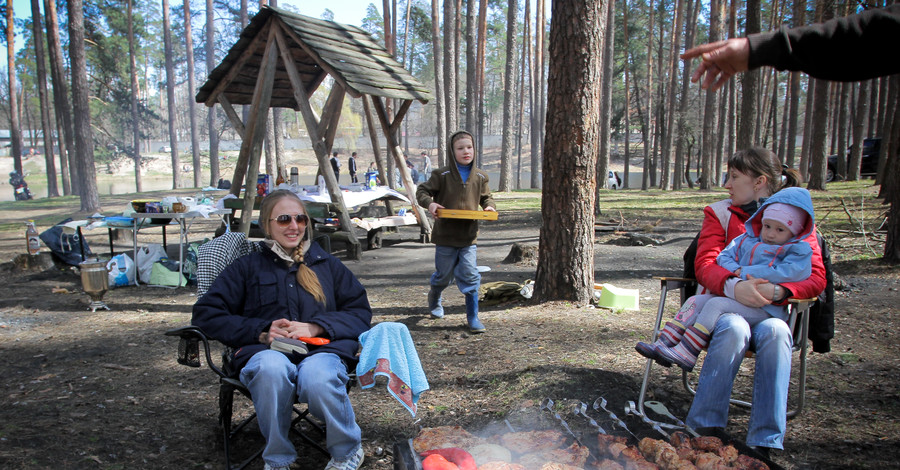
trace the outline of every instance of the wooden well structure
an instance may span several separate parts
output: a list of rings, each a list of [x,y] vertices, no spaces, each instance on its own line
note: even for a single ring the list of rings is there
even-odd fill
[[[354,235],[348,211],[329,160],[345,96],[362,99],[375,153],[379,154],[373,110],[400,173],[420,227],[422,241],[430,240],[431,227],[423,209],[415,203],[414,186],[395,135],[414,100],[426,103],[431,97],[430,91],[414,77],[365,31],[357,27],[295,14],[275,7],[263,6],[251,20],[220,64],[210,72],[207,82],[198,90],[196,101],[210,107],[220,104],[242,141],[238,160],[232,180],[231,193],[239,197],[242,184],[247,181],[239,230],[249,233],[256,192],[252,190],[257,180],[269,109],[273,107],[289,108],[301,113],[317,159],[319,170],[324,177],[332,202],[340,211],[341,234],[351,246],[351,257],[358,258],[361,253],[360,244]],[[334,83],[320,117],[312,108],[309,99],[329,75]],[[242,122],[234,105],[250,105],[247,123]],[[396,112],[390,117],[384,99],[401,100]]]

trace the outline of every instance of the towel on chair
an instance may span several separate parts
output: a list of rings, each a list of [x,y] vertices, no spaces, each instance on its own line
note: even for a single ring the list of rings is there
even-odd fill
[[[356,370],[359,383],[363,390],[375,386],[375,376],[383,376],[388,379],[387,386],[389,392],[415,417],[417,407],[417,403],[421,393],[430,389],[413,342],[406,325],[395,322],[385,322],[377,324],[360,336],[359,340],[362,345],[362,350]]]

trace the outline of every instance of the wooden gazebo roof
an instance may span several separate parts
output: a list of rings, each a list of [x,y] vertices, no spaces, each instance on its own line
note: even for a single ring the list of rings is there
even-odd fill
[[[252,105],[253,91],[259,75],[266,46],[268,24],[271,17],[283,27],[290,52],[306,90],[307,96],[311,96],[328,74],[354,98],[366,95],[405,100],[417,100],[425,104],[432,96],[427,87],[416,79],[364,30],[354,26],[304,16],[273,7],[263,6],[251,20],[222,62],[210,73],[207,81],[198,91],[196,101],[212,107],[221,92],[234,105]],[[276,68],[270,107],[299,109],[286,69],[280,62]]]

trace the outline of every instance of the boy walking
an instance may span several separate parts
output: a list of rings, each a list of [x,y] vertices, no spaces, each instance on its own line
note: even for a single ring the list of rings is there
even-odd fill
[[[478,221],[466,219],[440,219],[437,213],[439,209],[477,210],[480,206],[484,211],[497,211],[490,191],[488,175],[474,165],[475,152],[474,139],[468,132],[458,131],[450,137],[449,165],[441,168],[431,174],[426,182],[418,186],[416,193],[417,202],[435,217],[431,240],[436,244],[435,257],[435,270],[430,279],[430,289],[428,297],[428,307],[433,318],[443,318],[444,312],[441,303],[441,293],[455,277],[458,287],[465,297],[467,321],[470,332],[481,333],[487,330],[478,317],[478,300],[481,276],[477,269],[477,247]]]

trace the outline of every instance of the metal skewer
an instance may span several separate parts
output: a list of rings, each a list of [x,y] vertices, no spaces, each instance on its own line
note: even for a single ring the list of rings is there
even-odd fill
[[[594,456],[589,447],[585,446],[577,436],[571,429],[565,420],[554,409],[554,404],[553,400],[549,398],[545,398],[540,405],[540,409],[549,411],[553,416],[568,433],[579,445],[588,449],[589,456],[595,461],[597,461],[596,455]]]
[[[659,423],[655,421],[650,419],[646,416],[638,411],[635,405],[635,401],[629,401],[625,408],[625,413],[630,414],[639,415],[643,422],[649,425],[656,431],[662,435],[668,440],[671,436],[663,430]]]
[[[596,429],[599,433],[604,434],[608,434],[594,419],[587,414],[587,406],[584,402],[580,402],[573,408],[573,414],[582,416],[587,419],[590,425]]]
[[[595,411],[599,411],[601,409],[606,412],[613,421],[621,428],[627,432],[631,435],[636,439],[639,440],[637,436],[629,430],[625,423],[613,412],[606,408],[607,401],[603,397],[599,397],[599,398],[595,400],[592,406]]]

